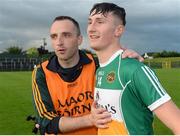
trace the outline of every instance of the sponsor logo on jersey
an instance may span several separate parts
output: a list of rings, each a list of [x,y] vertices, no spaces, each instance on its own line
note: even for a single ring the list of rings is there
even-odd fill
[[[100,99],[99,95],[99,91],[96,91],[95,98],[96,102],[97,101]]]
[[[110,71],[112,72],[108,73],[106,78],[109,83],[112,83],[115,79],[115,72],[114,71]]]
[[[63,101],[62,101],[58,99],[58,106],[59,104],[57,111],[57,113],[61,116],[78,116],[83,114],[87,112],[90,112],[91,108],[91,101],[93,101],[93,95],[91,91],[88,91],[80,93],[78,95],[72,96],[68,98]]]
[[[99,107],[105,108],[107,111],[113,114],[117,113],[116,112],[115,106],[110,104],[105,105],[101,104],[98,103],[101,99],[100,98],[99,92],[98,89],[95,93],[95,99],[97,102],[97,104],[96,106]]]

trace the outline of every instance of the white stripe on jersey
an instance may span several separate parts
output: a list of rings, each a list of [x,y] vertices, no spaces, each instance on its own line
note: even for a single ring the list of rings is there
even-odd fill
[[[152,111],[157,108],[161,105],[165,103],[171,99],[171,97],[167,94],[165,94],[165,95],[150,105],[147,107]]]
[[[118,71],[118,79],[120,83],[124,90],[125,87],[122,83],[120,77],[120,72],[121,60],[122,52],[121,55],[120,54],[119,58]]]
[[[150,74],[151,72],[152,77],[155,77],[153,79],[155,80],[159,87],[162,93],[166,94],[166,92],[162,86],[158,79],[154,73],[149,67],[145,66],[144,66],[146,70],[148,70]]]
[[[143,65],[142,67],[141,67],[144,72],[151,82],[161,97],[163,96],[163,95],[153,80],[150,75],[152,74],[148,72],[144,67]]]

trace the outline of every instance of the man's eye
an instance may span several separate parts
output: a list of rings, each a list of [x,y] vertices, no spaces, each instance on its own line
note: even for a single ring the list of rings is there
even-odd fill
[[[50,35],[51,39],[56,39],[58,37],[55,35],[51,35],[51,37]]]
[[[64,37],[68,37],[67,38],[71,36],[71,34],[67,33],[66,34],[65,32]]]

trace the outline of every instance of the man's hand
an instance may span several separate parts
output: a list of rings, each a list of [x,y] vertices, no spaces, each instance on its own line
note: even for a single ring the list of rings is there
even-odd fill
[[[99,107],[98,109],[97,106],[96,108],[97,102],[93,102],[91,109],[91,115],[90,113],[89,118],[92,124],[98,128],[108,128],[108,124],[107,123],[111,122],[111,114],[104,108]]]
[[[133,50],[129,49],[125,49],[122,55],[122,58],[133,58],[137,59],[141,62],[145,61],[144,60],[144,58],[136,52]]]

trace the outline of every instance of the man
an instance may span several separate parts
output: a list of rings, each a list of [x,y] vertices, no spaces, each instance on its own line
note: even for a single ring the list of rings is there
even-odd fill
[[[35,68],[33,72],[32,77],[33,98],[38,117],[37,121],[40,126],[40,133],[43,134],[97,134],[97,129],[92,124],[89,119],[90,111],[93,100],[94,91],[95,75],[96,68],[98,65],[95,59],[92,54],[86,53],[78,49],[78,46],[82,43],[82,38],[78,22],[72,18],[67,16],[60,16],[55,18],[50,29],[50,34],[52,45],[56,55],[51,58]],[[131,51],[126,53],[130,56],[135,56],[140,57],[135,53]]]
[[[148,67],[141,63],[133,59],[122,59],[121,56],[123,51],[119,40],[122,35],[124,31],[126,22],[125,17],[126,14],[124,9],[112,3],[99,3],[94,5],[90,12],[87,31],[90,44],[91,48],[95,50],[98,57],[100,63],[100,67],[96,70],[96,82],[95,95],[94,97],[96,100],[92,107],[92,113],[90,119],[93,124],[98,127],[98,134],[120,134],[141,135],[153,134],[152,121],[153,123],[153,113],[168,127],[176,134],[180,134],[180,111],[172,101],[170,97],[167,93],[162,87],[156,76],[152,70]],[[102,115],[106,116],[106,123],[103,122],[104,118]]]

